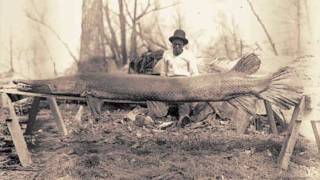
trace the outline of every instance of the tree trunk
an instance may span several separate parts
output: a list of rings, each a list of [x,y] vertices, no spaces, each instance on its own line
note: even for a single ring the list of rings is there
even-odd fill
[[[132,22],[132,28],[131,41],[130,54],[130,58],[133,59],[137,57],[137,25],[136,27],[137,19],[137,0],[135,0],[134,2],[134,6],[133,13],[134,11]]]
[[[105,50],[103,42],[104,35],[103,28],[103,7],[102,0],[83,0],[82,11],[82,26],[80,52],[80,57],[79,72],[88,72],[107,71],[107,63],[105,57]]]
[[[13,40],[12,35],[10,32],[10,37],[9,41],[10,45],[10,67],[9,72],[14,72],[13,61],[13,42],[12,38]]]
[[[118,68],[121,67],[122,63],[122,60],[121,60],[119,47],[116,34],[114,29],[112,25],[110,13],[110,10],[108,4],[110,2],[107,2],[104,9],[105,9],[105,15],[109,29],[111,37],[110,36],[110,41],[108,38],[108,37],[106,34],[105,36],[107,43],[108,41],[111,43],[109,45],[111,50],[114,54],[116,61],[115,61]]]
[[[297,12],[297,55],[300,55],[301,53],[301,19],[300,8],[301,10],[300,5],[300,0],[296,0]]]
[[[124,5],[123,0],[118,0],[119,8],[119,13],[120,11],[119,18],[120,25],[121,41],[121,47],[122,61],[122,65],[125,65],[127,62],[127,57],[126,40],[126,21],[124,13]]]
[[[183,17],[182,15],[180,6],[177,6],[176,11],[176,24],[178,29],[183,29],[184,27]],[[176,0],[176,3],[179,4],[182,2],[180,0]]]

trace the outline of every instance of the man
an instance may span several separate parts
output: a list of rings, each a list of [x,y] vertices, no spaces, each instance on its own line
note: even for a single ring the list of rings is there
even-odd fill
[[[188,40],[186,39],[185,32],[179,29],[174,32],[174,35],[169,38],[169,42],[170,41],[172,45],[172,49],[165,52],[163,56],[163,62],[162,67],[160,73],[161,76],[173,77],[176,76],[192,76],[197,75],[199,74],[198,69],[196,62],[196,60],[192,53],[185,49],[183,48],[188,44]]]
[[[188,77],[198,75],[199,73],[196,60],[192,53],[184,48],[188,43],[184,30],[177,29],[174,33],[169,39],[172,45],[172,49],[165,51],[162,60],[156,65],[155,69],[160,68],[160,76],[173,77]],[[178,126],[182,127],[190,121],[190,114],[192,110],[192,103],[178,104],[178,113],[179,115]]]

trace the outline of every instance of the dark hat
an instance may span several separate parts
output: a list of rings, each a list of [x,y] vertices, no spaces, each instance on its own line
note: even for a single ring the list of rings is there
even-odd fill
[[[169,41],[172,43],[173,40],[178,39],[182,40],[184,44],[184,45],[188,44],[188,41],[185,36],[186,36],[184,31],[180,29],[176,29],[178,30],[175,30],[174,35],[169,38]]]

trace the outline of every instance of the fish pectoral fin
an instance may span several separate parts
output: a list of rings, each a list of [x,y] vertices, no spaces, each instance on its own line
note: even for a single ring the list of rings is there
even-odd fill
[[[87,95],[86,97],[87,101],[87,103],[95,120],[99,120],[101,116],[101,109],[103,104],[103,100],[100,99],[96,97],[91,95]]]
[[[240,108],[247,112],[248,113],[252,115],[255,114],[256,110],[256,104],[257,98],[251,95],[245,95],[236,97],[233,98],[228,100],[227,102],[233,106],[239,109]]]

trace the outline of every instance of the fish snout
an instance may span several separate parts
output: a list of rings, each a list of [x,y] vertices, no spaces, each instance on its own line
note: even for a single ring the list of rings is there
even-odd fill
[[[43,93],[47,93],[51,92],[51,91],[50,87],[46,84],[37,83],[33,81],[25,80],[14,80],[13,83],[17,85],[17,89],[21,91],[34,92]]]

